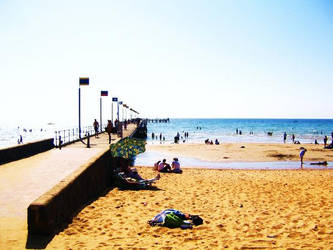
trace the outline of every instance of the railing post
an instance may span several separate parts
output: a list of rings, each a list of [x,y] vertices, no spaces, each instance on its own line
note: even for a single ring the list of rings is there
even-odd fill
[[[59,137],[59,145],[58,145],[60,150],[61,150],[62,142],[60,134]]]
[[[90,148],[90,135],[88,131],[87,145],[87,148]]]

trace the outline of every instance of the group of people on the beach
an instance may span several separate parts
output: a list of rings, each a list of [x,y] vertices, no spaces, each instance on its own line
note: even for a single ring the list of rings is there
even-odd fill
[[[151,136],[153,141],[154,139],[158,140],[158,138],[161,142],[162,140],[165,141],[165,135],[164,137],[162,133],[161,132],[158,136],[156,133],[156,136],[154,132],[152,132]]]
[[[166,159],[164,159],[161,161],[157,161],[154,165],[154,170],[157,170],[158,172],[169,173],[180,173],[184,172],[181,169],[180,164],[178,160],[178,158],[173,158],[171,165],[166,162]]]
[[[205,142],[206,145],[213,145],[213,143],[214,145],[213,140],[206,139]],[[219,145],[220,143],[218,139],[215,139],[215,145]]]

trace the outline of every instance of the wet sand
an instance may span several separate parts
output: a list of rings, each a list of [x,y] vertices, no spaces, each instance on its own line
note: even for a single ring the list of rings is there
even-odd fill
[[[307,144],[280,144],[250,143],[223,143],[219,145],[191,144],[170,144],[150,145],[146,145],[147,151],[167,153],[176,157],[184,156],[185,157],[190,157],[205,161],[224,162],[231,162],[252,161],[256,162],[269,161],[299,161],[299,147],[305,147],[307,151],[304,157],[304,161],[333,161],[333,149],[324,149],[323,145]],[[166,160],[170,161],[173,159],[168,159]]]
[[[272,248],[285,249],[289,248],[302,249],[331,249],[333,242],[333,170],[214,170],[200,169],[186,169],[182,175],[172,174],[162,174],[162,178],[156,184],[157,190],[121,190],[115,187],[105,195],[82,210],[69,226],[49,243],[47,249],[190,249],[220,249],[224,248],[239,249],[268,249]],[[150,227],[146,222],[165,208],[174,208],[186,212],[200,215],[204,220],[204,224],[191,230],[173,229],[158,227]],[[156,174],[151,168],[139,167],[139,171],[145,178],[151,178]]]

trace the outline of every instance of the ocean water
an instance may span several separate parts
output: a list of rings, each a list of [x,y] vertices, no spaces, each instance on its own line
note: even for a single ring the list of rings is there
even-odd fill
[[[333,131],[333,119],[170,119],[169,123],[148,123],[148,135],[147,142],[151,144],[168,143],[173,143],[175,135],[179,132],[183,137],[180,142],[182,144],[184,139],[186,143],[201,143],[206,139],[214,140],[217,139],[221,142],[250,142],[279,143],[283,142],[283,132],[288,133],[287,142],[291,142],[291,135],[294,134],[297,140],[303,143],[313,143],[316,138],[319,143],[323,143],[323,138],[326,134],[329,138],[329,144],[331,141],[331,134]],[[72,128],[75,128],[75,137],[77,133],[75,126],[62,126],[55,124],[47,124],[45,125],[30,127],[18,127],[0,126],[0,148],[17,145],[17,141],[22,134],[24,143],[42,139],[51,138],[55,138],[55,131],[60,131],[63,138],[65,133],[65,140],[69,134],[73,136]],[[152,132],[158,135],[158,139],[152,139]],[[160,141],[159,138],[161,132],[166,141]],[[242,135],[236,134],[236,128],[242,131]],[[189,132],[189,137],[185,139],[184,132]],[[266,132],[273,132],[272,136],[268,136]]]
[[[0,148],[4,148],[13,146],[18,145],[18,141],[22,135],[23,143],[27,143],[39,140],[50,138],[58,138],[60,134],[64,143],[70,140],[77,139],[78,137],[78,128],[74,126],[64,126],[51,123],[51,124],[42,125],[37,127],[35,126],[20,127],[0,126]],[[93,126],[86,126],[81,129],[83,135],[87,130],[91,131]]]
[[[287,142],[292,142],[291,136],[294,134],[296,139],[302,143],[314,143],[315,139],[319,143],[323,143],[324,136],[328,135],[328,143],[332,141],[331,134],[333,131],[333,119],[170,119],[169,123],[148,123],[148,137],[147,141],[149,144],[170,143],[174,143],[174,138],[178,132],[181,137],[180,144],[185,140],[185,143],[201,143],[208,139],[213,140],[217,139],[221,142],[249,142],[272,143],[283,143],[283,133],[287,132]],[[184,132],[188,132],[189,138],[184,138]],[[152,138],[152,133],[158,136],[156,140]],[[241,135],[236,133],[236,129],[242,131]],[[266,133],[272,132],[271,137]],[[162,140],[160,141],[160,135],[162,132]]]

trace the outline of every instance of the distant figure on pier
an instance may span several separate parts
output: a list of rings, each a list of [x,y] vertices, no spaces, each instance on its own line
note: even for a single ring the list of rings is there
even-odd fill
[[[95,118],[93,125],[95,133],[95,137],[98,138],[99,124],[97,120]]]
[[[108,123],[106,128],[105,129],[108,134],[109,138],[109,145],[111,142],[111,138],[112,128],[113,126],[111,120],[108,120]]]
[[[18,140],[18,144],[22,144],[23,143],[23,139],[21,134],[20,137]]]

